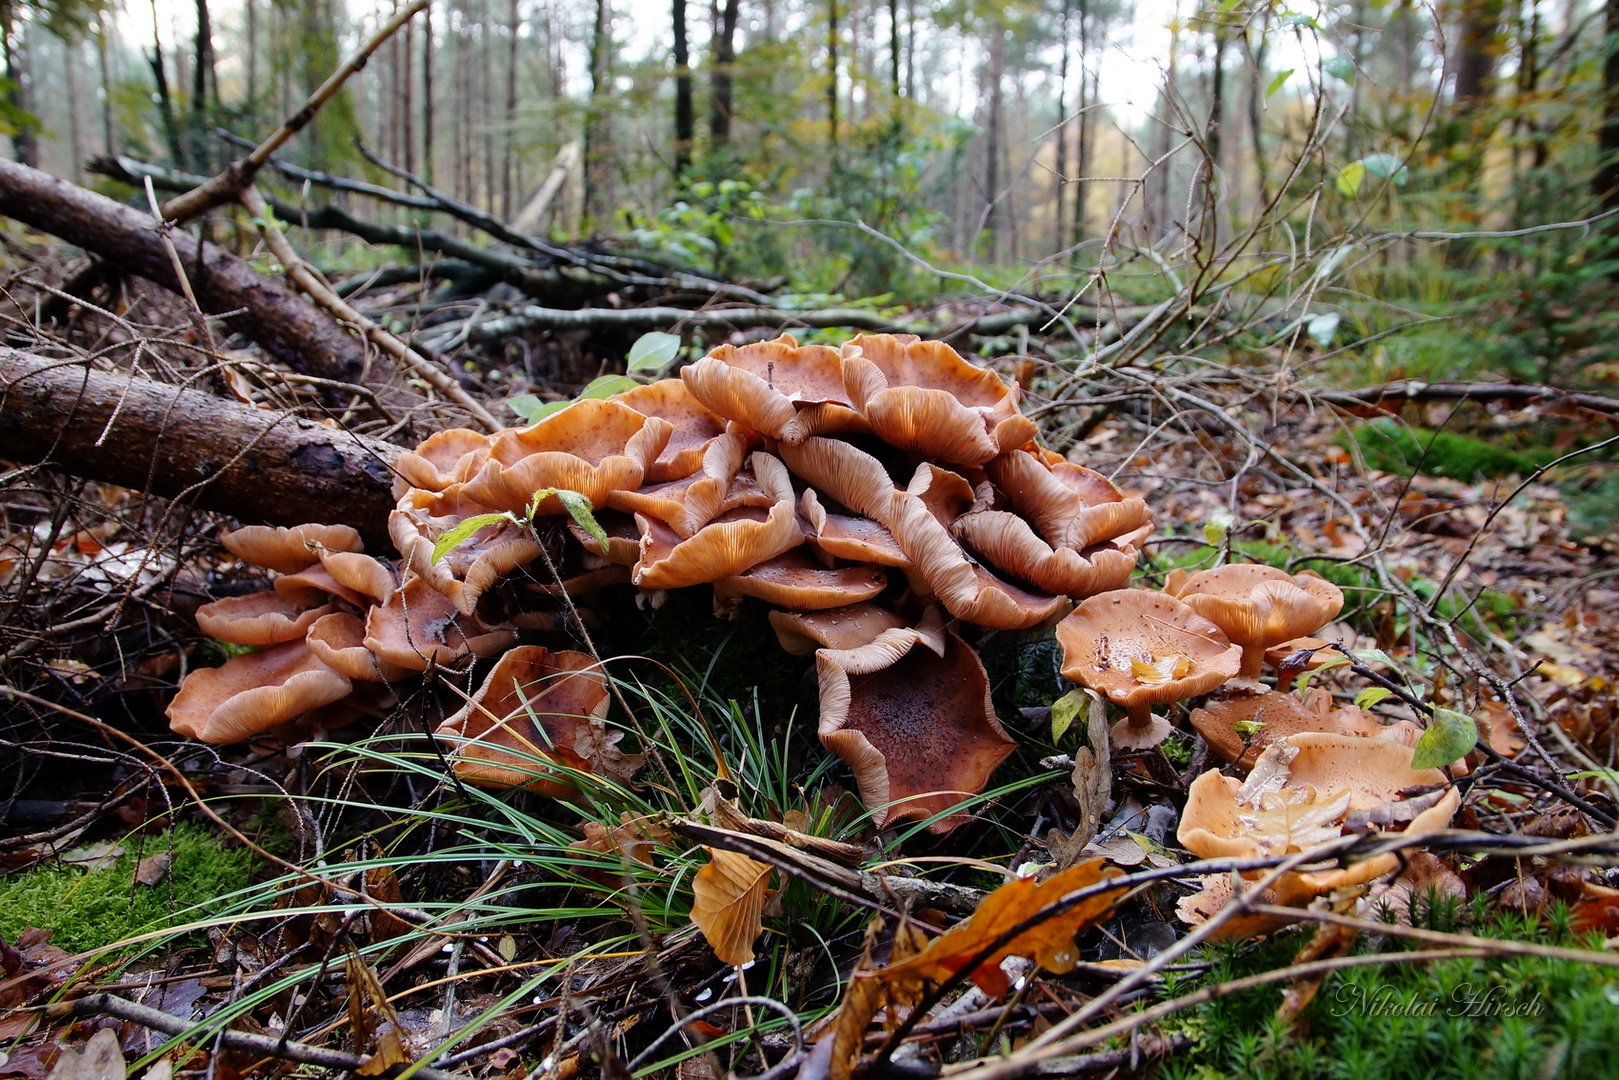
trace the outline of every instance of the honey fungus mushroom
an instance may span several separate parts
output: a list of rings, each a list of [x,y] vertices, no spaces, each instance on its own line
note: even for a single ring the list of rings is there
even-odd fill
[[[1164,592],[1177,598],[1217,625],[1243,649],[1239,674],[1247,680],[1259,677],[1267,648],[1312,633],[1337,616],[1345,600],[1339,588],[1309,570],[1293,574],[1261,564],[1230,564],[1190,574],[1179,571],[1172,573]]]
[[[1170,723],[1152,713],[1154,707],[1208,694],[1237,673],[1241,649],[1229,641],[1217,626],[1171,596],[1139,590],[1114,590],[1089,597],[1057,625],[1057,639],[1063,650],[1062,675],[1104,695],[1126,710],[1127,719],[1113,727],[1112,744],[1119,749],[1140,749],[1157,745],[1170,733]]]

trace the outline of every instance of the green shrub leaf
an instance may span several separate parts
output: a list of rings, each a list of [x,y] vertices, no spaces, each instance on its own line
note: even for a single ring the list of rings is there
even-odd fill
[[[665,369],[674,359],[678,353],[681,343],[679,335],[662,332],[649,332],[640,337],[632,346],[627,356],[627,370],[631,373],[657,373]]]
[[[1475,721],[1468,715],[1444,708],[1436,708],[1430,718],[1426,729],[1415,746],[1411,764],[1414,769],[1434,768],[1449,764],[1465,755],[1478,743],[1478,730]]]
[[[484,527],[502,522],[521,523],[509,512],[493,512],[473,516],[463,521],[439,536],[434,545],[431,561],[436,564],[447,554]]]

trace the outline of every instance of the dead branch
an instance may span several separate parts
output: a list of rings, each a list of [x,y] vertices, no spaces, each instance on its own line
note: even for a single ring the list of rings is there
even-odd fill
[[[176,229],[168,236],[187,272],[199,306],[210,315],[223,315],[227,326],[261,345],[272,357],[297,371],[340,383],[358,383],[376,388],[381,403],[402,410],[420,407],[424,400],[407,389],[393,385],[367,362],[365,345],[279,281],[258,272],[238,257]],[[159,231],[165,227],[150,216],[62,180],[8,161],[0,161],[0,213],[78,246],[119,269],[150,280],[178,294],[182,289]]]
[[[216,1040],[222,1046],[298,1063],[357,1073],[368,1068],[368,1059],[362,1055],[310,1045],[280,1036],[249,1033],[220,1027],[208,1034],[208,1042]],[[105,1015],[132,1022],[170,1036],[182,1036],[195,1031],[209,1022],[189,1020],[109,994],[93,994],[70,1001],[47,1005],[46,1014],[58,1018]],[[409,1066],[409,1075],[427,1080],[459,1080],[459,1074],[420,1064]],[[380,1075],[390,1075],[405,1070],[397,1066]]]
[[[503,426],[484,406],[470,395],[439,366],[430,361],[397,337],[347,304],[292,248],[277,224],[268,217],[266,207],[256,188],[250,185],[240,193],[240,201],[257,222],[261,235],[288,275],[303,292],[343,324],[362,334],[392,360],[406,374],[422,381],[467,411],[487,432],[499,431]]]
[[[1619,400],[1597,394],[1577,392],[1543,385],[1503,383],[1451,382],[1428,383],[1417,380],[1408,380],[1355,390],[1314,392],[1311,397],[1316,401],[1358,411],[1372,410],[1397,413],[1404,405],[1444,401],[1464,401],[1487,405],[1498,403],[1519,407],[1547,405],[1575,413],[1594,413],[1609,417],[1619,416]]]
[[[135,377],[90,370],[75,360],[54,360],[11,349],[0,349],[0,458],[51,468],[228,513],[244,520],[289,525],[312,521],[352,524],[373,543],[386,547],[385,521],[392,506],[390,464],[401,450],[390,444],[332,428],[286,413],[261,410],[228,402],[203,393]]]

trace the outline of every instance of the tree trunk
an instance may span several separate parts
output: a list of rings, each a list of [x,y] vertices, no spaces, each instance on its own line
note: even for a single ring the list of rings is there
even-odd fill
[[[101,86],[105,89],[113,86],[105,21],[111,16],[104,12],[97,16],[95,26],[95,38]],[[114,154],[118,152],[114,121],[113,94],[105,91],[101,96],[101,115],[105,153]]]
[[[1076,171],[1072,231],[1072,244],[1076,259],[1086,236],[1086,222],[1093,129],[1091,110],[1094,99],[1094,83],[1091,71],[1091,45],[1092,23],[1090,15],[1090,0],[1078,0],[1079,74],[1076,98],[1077,124]]]
[[[258,53],[257,0],[243,0],[244,10],[246,40],[243,45],[245,53],[246,75],[246,102],[250,108],[256,108],[258,93]],[[116,149],[109,146],[106,152],[115,153]]]
[[[730,141],[733,104],[733,78],[735,55],[735,36],[738,18],[739,0],[713,0],[712,6],[714,39],[711,49],[713,67],[710,80],[710,107],[709,130],[714,150],[724,149]]]
[[[519,159],[516,149],[519,79],[519,45],[522,23],[519,0],[510,0],[508,15],[509,34],[506,69],[505,127],[503,151],[501,215],[504,220],[510,220],[516,209],[515,202],[522,183],[519,173]]]
[[[1496,60],[1495,43],[1505,5],[1504,0],[1464,0],[1461,7],[1461,25],[1457,49],[1453,101],[1456,114],[1464,118],[1476,111],[1492,93],[1491,81],[1495,72]]]
[[[595,16],[589,51],[590,79],[590,95],[586,112],[584,136],[583,213],[586,221],[595,221],[606,204],[605,182],[609,139],[606,135],[605,105],[608,95],[611,17],[609,0],[595,0]]]
[[[901,38],[899,0],[888,0],[888,9],[890,36],[889,44],[890,58],[890,91],[895,104],[895,116],[899,117],[899,102],[902,96],[901,71]]]
[[[832,166],[836,169],[839,143],[839,87],[839,21],[838,0],[828,0],[828,24],[827,45],[828,67],[828,86],[826,96],[828,115],[828,135]]]
[[[195,0],[197,26],[194,47],[194,63],[191,106],[190,159],[193,167],[204,168],[208,155],[208,108],[217,94],[217,80],[211,31],[211,22],[208,0]]]
[[[18,0],[0,0],[0,54],[3,54],[6,102],[14,113],[16,129],[11,135],[14,155],[18,162],[32,167],[37,165],[38,153],[37,136],[30,118],[26,114],[30,112],[29,77],[24,60],[19,54],[21,50],[20,32],[15,5]]]
[[[690,170],[694,136],[693,76],[691,71],[687,27],[687,0],[672,0],[673,57],[675,68],[674,165],[677,182]]]
[[[1063,0],[1062,9],[1060,53],[1056,107],[1056,118],[1055,177],[1056,194],[1055,201],[1055,232],[1057,250],[1068,247],[1068,235],[1065,227],[1067,203],[1065,187],[1070,181],[1068,174],[1068,117],[1066,93],[1070,67],[1072,0]]]
[[[299,371],[343,382],[360,383],[368,373],[373,385],[386,383],[392,370],[367,363],[364,344],[277,279],[259,273],[244,261],[211,244],[202,244],[182,229],[168,229],[168,237],[201,307],[209,314],[232,312],[225,325],[257,342],[276,359]],[[82,248],[108,262],[115,270],[139,275],[178,293],[180,286],[157,224],[150,216],[105,197],[20,165],[0,160],[0,213]],[[415,395],[386,390],[393,401],[421,403]]]
[[[1606,51],[1603,68],[1602,117],[1598,135],[1598,166],[1594,181],[1594,192],[1603,211],[1619,210],[1619,0],[1606,0],[1605,11]],[[1609,234],[1614,235],[1619,229],[1610,221],[1608,225]]]
[[[1002,90],[1004,79],[1006,29],[991,15],[988,68],[986,73],[987,91],[987,122],[984,195],[986,202],[984,221],[987,255],[992,262],[999,261],[999,177],[1002,112]]]
[[[401,448],[288,414],[233,403],[199,392],[123,374],[101,371],[0,347],[0,458],[59,469],[77,477],[115,484],[232,515],[250,523],[292,525],[313,521],[354,526],[376,550],[387,550],[386,521],[393,504],[391,465]]]
[[[84,143],[81,122],[81,99],[78,63],[79,43],[63,39],[62,43],[66,86],[71,164],[71,177],[75,183],[83,183]]]
[[[423,80],[422,111],[423,145],[421,172],[423,180],[429,184],[435,183],[435,112],[436,106],[434,90],[434,37],[432,25],[432,5],[423,10],[423,30],[422,63]]]
[[[173,101],[168,82],[161,40],[159,17],[156,0],[151,2],[153,38],[153,50],[147,59],[153,75],[162,126],[172,165],[182,169],[186,163]]]

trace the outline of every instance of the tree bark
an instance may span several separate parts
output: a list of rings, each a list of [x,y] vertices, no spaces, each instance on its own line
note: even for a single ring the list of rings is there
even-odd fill
[[[832,166],[836,170],[839,144],[839,90],[838,86],[839,72],[839,19],[838,0],[828,0],[828,26],[827,39],[828,85],[826,96],[828,115],[828,134]]]
[[[59,469],[78,477],[116,484],[229,514],[248,522],[291,525],[314,521],[355,526],[377,550],[387,550],[386,519],[393,504],[391,464],[402,449],[387,443],[327,427],[299,417],[228,402],[197,391],[120,374],[90,370],[74,362],[48,359],[13,349],[0,349],[0,458]]]
[[[674,163],[677,182],[690,169],[694,131],[693,78],[691,70],[687,26],[687,0],[672,0],[673,59],[675,67]]]
[[[367,365],[363,344],[279,281],[259,273],[242,260],[211,244],[201,243],[180,228],[167,233],[201,308],[209,314],[233,312],[226,325],[257,342],[275,359],[299,371],[342,382],[384,385],[392,370],[380,365]],[[157,223],[151,217],[105,197],[15,163],[0,161],[0,213],[78,246],[110,263],[117,270],[141,276],[178,293],[181,289]],[[417,396],[390,387],[385,400],[397,405],[420,405]]]
[[[1604,212],[1619,209],[1619,0],[1607,0],[1605,7],[1606,49],[1603,70],[1602,118],[1598,134],[1598,168],[1593,182],[1594,192]],[[1608,230],[1612,233],[1616,230],[1610,221]]]
[[[714,0],[712,9],[714,40],[711,49],[713,66],[710,81],[710,106],[709,129],[713,147],[717,150],[724,148],[730,142],[733,104],[733,73],[735,58],[735,36],[738,19],[739,0]]]

